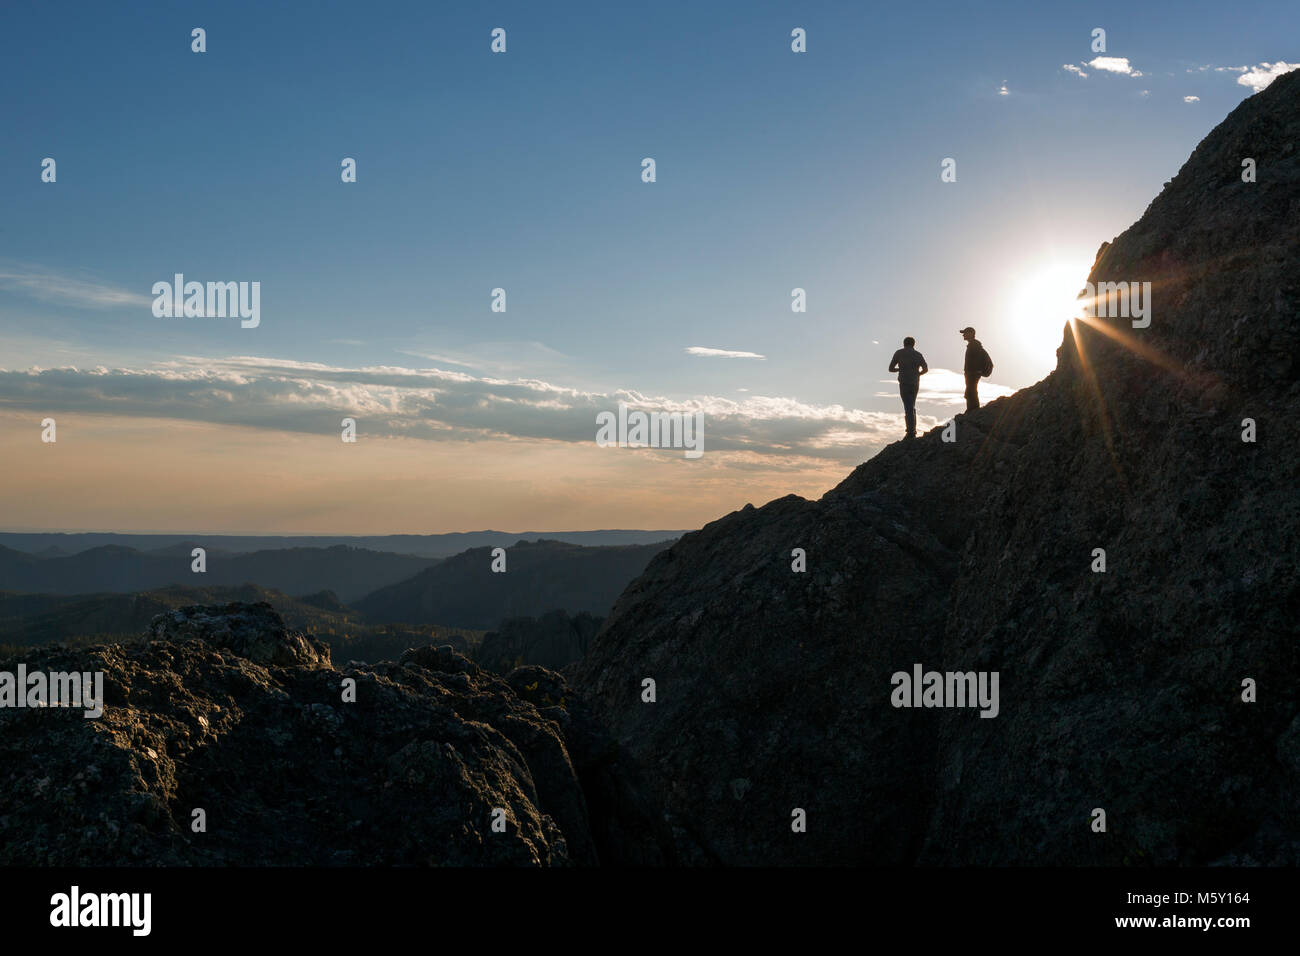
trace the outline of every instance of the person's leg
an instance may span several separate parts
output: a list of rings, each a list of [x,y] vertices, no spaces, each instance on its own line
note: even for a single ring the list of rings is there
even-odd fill
[[[915,401],[918,393],[919,383],[900,383],[900,391],[905,411],[906,435],[910,437],[915,437],[916,431]]]
[[[978,409],[980,406],[977,389],[979,379],[979,375],[966,375],[966,388],[965,397],[967,401],[967,411]]]

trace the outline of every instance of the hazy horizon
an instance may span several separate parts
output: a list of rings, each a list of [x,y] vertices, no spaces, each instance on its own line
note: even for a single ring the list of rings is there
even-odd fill
[[[490,528],[480,528],[452,531],[409,531],[377,534],[361,533],[348,534],[328,532],[283,533],[233,530],[227,531],[194,530],[180,531],[153,529],[106,529],[100,528],[54,529],[11,526],[2,526],[0,535],[84,535],[157,536],[182,537],[186,535],[198,535],[210,537],[325,538],[418,537],[483,534],[520,535],[625,533],[646,534],[681,534],[695,529],[626,528],[562,529],[540,531],[536,530],[509,531]]]

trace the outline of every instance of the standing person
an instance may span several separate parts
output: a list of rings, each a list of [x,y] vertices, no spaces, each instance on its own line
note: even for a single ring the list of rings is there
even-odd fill
[[[919,376],[928,372],[928,367],[923,355],[914,349],[915,339],[909,336],[903,340],[903,347],[894,353],[888,371],[898,373],[899,388],[905,412],[906,438],[915,438],[916,429],[915,402],[919,388]]]
[[[959,332],[967,342],[964,363],[964,372],[966,384],[965,396],[968,412],[979,408],[978,383],[980,377],[989,375],[992,371],[992,362],[987,352],[975,337],[975,329],[967,326]]]

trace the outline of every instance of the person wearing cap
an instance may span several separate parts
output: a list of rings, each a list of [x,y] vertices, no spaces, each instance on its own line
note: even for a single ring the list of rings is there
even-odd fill
[[[965,396],[968,412],[979,408],[978,383],[980,378],[991,372],[991,359],[981,344],[975,337],[975,329],[969,326],[958,331],[967,342],[964,363],[964,372],[966,384]]]
[[[898,373],[899,388],[905,411],[906,438],[915,438],[916,430],[915,402],[919,388],[919,376],[928,372],[928,366],[923,356],[914,348],[915,340],[910,336],[903,339],[903,347],[894,353],[888,371]]]

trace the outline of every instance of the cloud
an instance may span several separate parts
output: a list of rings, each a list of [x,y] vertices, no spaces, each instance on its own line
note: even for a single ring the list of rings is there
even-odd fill
[[[1198,96],[1191,95],[1182,97],[1185,103],[1190,103],[1199,102],[1200,98]]]
[[[409,355],[435,362],[469,368],[475,367],[475,363],[463,361],[453,357],[435,353],[419,352],[404,350],[397,350],[399,354]]]
[[[1002,85],[999,90],[999,95],[1004,96],[1009,95],[1009,91],[1005,82]]]
[[[688,354],[704,357],[739,358],[765,360],[765,356],[754,352],[728,350],[704,347],[694,346],[683,350]]]
[[[1272,83],[1280,75],[1300,68],[1300,63],[1290,64],[1283,61],[1272,63],[1263,63],[1245,72],[1237,78],[1237,83],[1249,87],[1255,92],[1259,92]]]
[[[1188,68],[1187,73],[1212,71],[1218,73],[1240,73],[1236,80],[1238,84],[1252,88],[1252,92],[1258,92],[1266,87],[1280,75],[1300,68],[1300,64],[1278,61],[1274,63],[1264,62],[1254,66],[1219,66],[1205,65],[1193,70]]]
[[[739,400],[707,395],[679,400],[622,389],[610,392],[583,391],[532,378],[493,378],[459,371],[382,366],[351,368],[250,356],[184,357],[143,369],[66,367],[0,371],[0,405],[52,416],[94,414],[201,422],[337,437],[341,417],[356,417],[360,440],[390,439],[594,442],[598,412],[617,411],[619,402],[649,411],[705,413],[705,450],[839,461],[862,461],[865,451],[897,439],[903,430],[901,413],[811,404],[792,397],[744,394]]]
[[[1132,68],[1127,57],[1113,57],[1099,56],[1085,64],[1097,70],[1136,77],[1140,77],[1144,75],[1141,71]]]
[[[424,359],[443,365],[448,364],[500,375],[520,374],[528,370],[565,368],[571,363],[568,356],[540,342],[534,341],[491,341],[476,343],[458,351],[451,350],[427,351],[418,344],[406,349],[396,349],[397,353]]]
[[[1063,64],[1062,69],[1073,73],[1082,78],[1087,78],[1089,74],[1085,72],[1079,67],[1073,64]]]
[[[10,289],[22,294],[59,304],[92,308],[103,308],[151,306],[154,296],[129,291],[89,278],[80,278],[35,268],[9,266],[0,268],[0,288]]]

